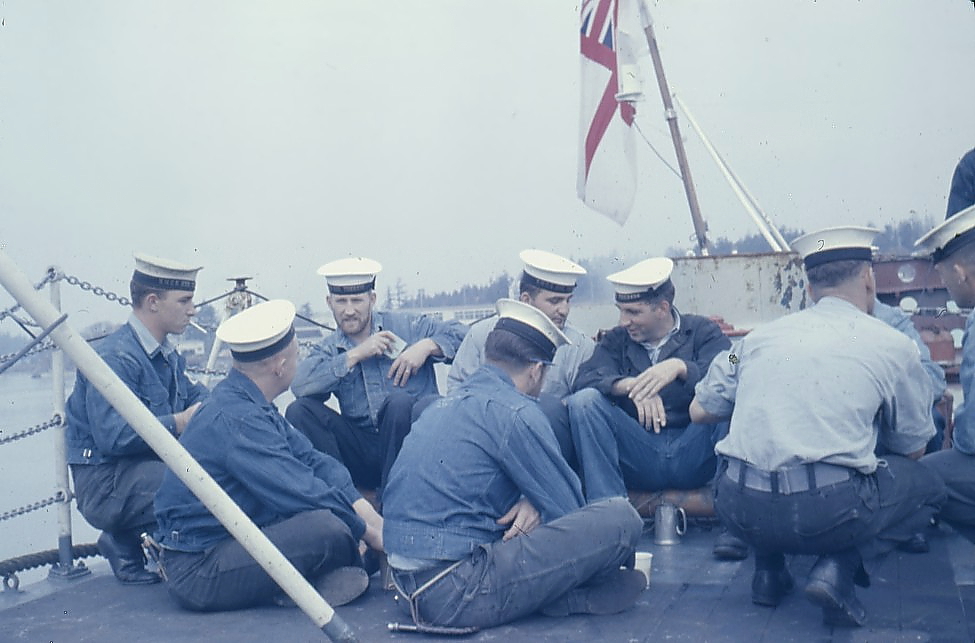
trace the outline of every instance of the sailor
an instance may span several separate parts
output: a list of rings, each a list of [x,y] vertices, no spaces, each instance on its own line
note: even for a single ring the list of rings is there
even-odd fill
[[[99,551],[107,558],[117,579],[125,584],[148,584],[160,581],[159,574],[146,569],[140,534],[155,530],[152,503],[166,466],[79,370],[76,383],[66,405],[68,462],[71,466],[78,509],[91,525],[103,531],[98,540]],[[187,379],[184,360],[168,336],[182,334],[196,311],[192,300],[198,267],[139,253],[135,255],[135,268],[129,285],[133,310],[126,324],[97,343],[94,349],[117,375],[174,436],[179,436],[207,394],[206,388]]]
[[[535,400],[558,348],[569,340],[541,310],[516,300],[504,299],[497,301],[499,317],[485,344],[485,363],[448,396],[433,403],[415,423],[392,470],[385,493],[384,540],[397,589],[408,602],[417,627],[437,632],[470,630],[495,626],[541,610],[550,616],[577,613],[616,613],[632,606],[646,585],[642,573],[629,568],[643,526],[639,516],[624,498],[611,498],[585,507],[579,480],[561,455],[556,440]]]
[[[714,447],[721,426],[691,423],[688,410],[695,386],[714,356],[731,345],[716,323],[699,315],[679,313],[674,305],[675,287],[671,279],[674,262],[668,258],[651,258],[607,277],[614,284],[616,304],[620,314],[619,324],[600,339],[591,358],[581,366],[574,388],[578,391],[566,399],[588,501],[627,495],[627,489],[654,491],[669,489],[695,489],[706,485],[715,473]]]
[[[255,305],[222,322],[216,334],[230,349],[234,366],[188,425],[179,442],[306,578],[312,581],[332,606],[344,604],[359,596],[368,586],[368,576],[361,566],[359,542],[381,551],[382,519],[354,487],[348,472],[337,460],[319,452],[281,416],[272,400],[288,389],[297,367],[298,349],[293,326],[295,308],[289,301],[273,300]],[[183,608],[201,611],[230,610],[271,603],[288,604],[275,582],[172,471],[167,471],[156,498],[155,509],[159,527],[155,537],[162,548],[162,566],[166,573],[169,593]]]
[[[368,258],[347,258],[324,264],[317,272],[325,278],[329,293],[326,300],[338,327],[300,363],[292,388],[297,399],[287,408],[287,419],[309,438],[315,447],[344,463],[358,486],[368,489],[381,489],[404,436],[409,430],[417,402],[422,400],[421,408],[438,392],[434,363],[452,360],[468,328],[459,321],[439,321],[429,317],[376,310],[375,282],[382,265]],[[341,413],[324,404],[332,394],[336,397]]]
[[[932,433],[930,384],[911,340],[870,315],[877,291],[871,261],[871,247],[876,229],[842,226],[798,237],[792,245],[803,257],[810,295],[816,305],[756,328],[713,361],[705,377],[698,384],[690,409],[693,420],[707,423],[731,417],[730,433],[716,445],[722,460],[716,483],[715,504],[723,523],[756,549],[751,599],[757,604],[775,606],[793,589],[794,581],[786,566],[784,553],[818,555],[805,588],[807,597],[822,608],[826,624],[850,627],[863,624],[867,614],[855,595],[854,583],[865,587],[882,556],[926,526],[944,498],[944,485],[917,461]],[[875,453],[878,443],[889,453],[881,461]]]
[[[567,336],[571,343],[560,346],[547,373],[539,398],[539,402],[550,421],[563,453],[570,464],[576,464],[567,410],[562,401],[570,392],[580,365],[592,355],[595,341],[567,322],[571,300],[579,278],[587,273],[585,269],[573,262],[550,252],[534,249],[525,249],[519,256],[524,265],[519,285],[519,300],[540,309]],[[453,391],[484,363],[484,346],[488,335],[498,321],[496,315],[473,324],[457,352],[448,375],[447,392]]]
[[[975,408],[970,401],[975,399],[975,337],[972,332],[975,316],[974,310],[967,317],[963,339],[960,383],[965,402],[956,412],[951,448],[924,456],[922,463],[938,473],[947,484],[948,496],[939,516],[969,540],[975,543]],[[919,253],[932,256],[936,268],[954,301],[964,309],[975,308],[975,204],[955,215],[920,238],[915,244]]]
[[[958,162],[953,173],[948,198],[946,214],[946,219],[975,204],[975,147],[966,153]]]

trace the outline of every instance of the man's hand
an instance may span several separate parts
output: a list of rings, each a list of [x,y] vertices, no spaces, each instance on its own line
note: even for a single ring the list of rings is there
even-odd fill
[[[635,403],[658,394],[664,387],[679,378],[685,378],[687,374],[687,366],[683,360],[676,358],[669,358],[658,363],[645,370],[639,375],[635,377],[628,394]]]
[[[197,402],[178,413],[173,414],[175,428],[177,435],[181,435],[185,429],[189,421],[199,408],[201,406],[201,402]]]
[[[409,346],[394,360],[389,369],[387,375],[393,382],[394,386],[405,387],[410,377],[419,370],[430,356],[440,350],[438,345],[431,339],[425,338]]]
[[[371,548],[380,552],[384,552],[382,535],[383,525],[383,519],[369,502],[363,498],[360,498],[351,505],[357,515],[365,522],[366,528],[364,533],[361,539]]]
[[[352,349],[346,352],[347,363],[350,368],[363,361],[383,354],[388,351],[395,341],[395,334],[389,331],[380,331],[371,335]]]
[[[633,400],[637,411],[639,423],[647,430],[653,429],[654,433],[659,433],[661,428],[666,426],[667,421],[664,405],[659,395],[655,395],[639,400]]]
[[[496,521],[498,525],[506,525],[510,523],[511,527],[503,534],[503,541],[507,541],[516,536],[528,533],[540,524],[541,521],[539,513],[527,499],[522,498],[512,506],[512,508],[503,516]]]

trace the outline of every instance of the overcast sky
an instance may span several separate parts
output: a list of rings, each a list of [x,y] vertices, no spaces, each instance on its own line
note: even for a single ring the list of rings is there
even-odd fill
[[[576,258],[617,253],[626,264],[689,242],[693,231],[681,184],[642,141],[638,144],[641,179],[634,211],[623,228],[585,207],[575,196],[579,107],[578,3],[552,0],[407,0],[398,2],[276,1],[69,1],[3,0],[0,8],[0,244],[34,282],[50,264],[119,293],[125,292],[135,250],[202,264],[200,298],[223,292],[226,278],[247,273],[258,292],[320,307],[324,289],[315,269],[341,256],[366,255],[384,264],[379,290],[401,278],[409,290],[442,291],[518,269],[517,252],[535,246]],[[975,144],[975,82],[975,10],[969,0],[742,0],[665,0],[651,5],[668,79],[737,174],[778,225],[806,230],[845,223],[890,223],[917,213],[942,218],[953,164]],[[756,231],[686,122],[682,122],[699,199],[712,236],[735,237]],[[637,119],[652,144],[671,160],[674,156],[654,79],[650,77]],[[125,318],[120,308],[91,306],[90,316]],[[92,320],[75,313],[78,327]]]

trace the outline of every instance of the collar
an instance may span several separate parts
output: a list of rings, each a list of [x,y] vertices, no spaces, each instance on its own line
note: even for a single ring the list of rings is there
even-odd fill
[[[256,384],[248,377],[240,371],[232,367],[224,381],[233,386],[241,392],[251,401],[259,406],[276,408],[273,403],[268,401]]]
[[[671,308],[674,325],[670,331],[662,338],[655,342],[644,342],[640,344],[649,350],[655,350],[662,346],[680,331],[681,323],[681,317],[677,309],[672,306]]]
[[[164,339],[163,343],[159,343],[152,334],[136,315],[131,314],[127,322],[134,332],[139,342],[149,357],[151,358],[160,352],[168,359],[171,354],[175,351],[175,347],[169,340],[168,336]]]

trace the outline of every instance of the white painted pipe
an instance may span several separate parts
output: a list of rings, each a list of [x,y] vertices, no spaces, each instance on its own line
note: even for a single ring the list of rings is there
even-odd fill
[[[323,598],[270,541],[266,536],[214,481],[81,337],[65,321],[49,334],[59,347],[74,360],[78,368],[139,435],[204,504],[231,534],[325,634],[335,641],[356,641],[354,633]],[[0,282],[21,306],[43,328],[49,328],[60,316],[57,310],[34,290],[32,285],[6,253],[0,250]]]

